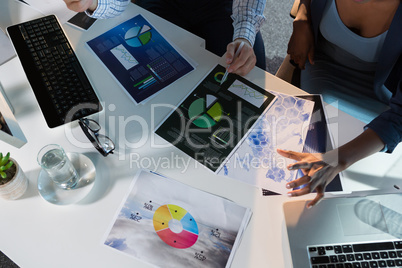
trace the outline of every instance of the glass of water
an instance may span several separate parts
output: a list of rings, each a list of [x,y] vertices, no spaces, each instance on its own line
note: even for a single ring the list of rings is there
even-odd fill
[[[76,170],[67,156],[65,152],[62,147],[56,144],[49,144],[42,148],[38,153],[37,160],[42,169],[45,170],[54,183],[59,187],[63,189],[69,189],[73,188],[77,185],[78,179],[78,175]]]

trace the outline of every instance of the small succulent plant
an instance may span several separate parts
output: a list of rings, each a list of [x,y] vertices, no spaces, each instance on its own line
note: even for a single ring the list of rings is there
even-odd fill
[[[10,153],[6,153],[8,154],[3,157],[3,155],[1,152],[0,155],[0,180],[5,180],[7,179],[7,175],[6,171],[12,167],[14,163],[9,159],[10,157]]]

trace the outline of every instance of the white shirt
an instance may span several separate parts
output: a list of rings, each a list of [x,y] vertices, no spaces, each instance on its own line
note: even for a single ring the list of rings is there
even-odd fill
[[[234,31],[233,40],[240,38],[248,39],[252,46],[254,45],[255,37],[265,19],[263,14],[265,6],[266,0],[233,0],[232,15]],[[93,13],[87,12],[88,15],[94,18],[98,18],[102,19],[111,18],[120,15],[125,9],[130,2],[130,0],[98,0],[98,7]]]

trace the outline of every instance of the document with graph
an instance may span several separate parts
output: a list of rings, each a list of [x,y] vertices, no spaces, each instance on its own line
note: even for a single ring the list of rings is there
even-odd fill
[[[287,183],[297,178],[298,170],[288,170],[287,166],[296,161],[280,156],[276,150],[279,149],[290,150],[298,152],[302,152],[304,148],[307,133],[311,133],[310,129],[317,128],[317,125],[310,125],[314,106],[314,102],[310,100],[276,92],[272,92],[277,96],[275,103],[261,116],[258,119],[253,128],[247,135],[243,141],[234,151],[224,164],[223,168],[219,170],[218,175],[226,176],[279,194],[285,194],[289,191],[286,187]],[[313,136],[312,139],[318,140],[317,136]]]
[[[195,69],[193,62],[194,62],[177,49],[165,38],[141,15],[137,15],[131,19],[126,21],[86,43],[97,56],[136,104],[144,102],[149,98],[169,85]]]
[[[233,74],[229,74],[226,80],[220,85],[221,80],[225,72],[225,67],[217,64],[206,76],[168,117],[157,127],[156,134],[166,140],[171,146],[175,146],[214,172],[218,171],[237,145],[241,142],[257,120],[275,100],[276,96],[268,92],[240,76]]]
[[[176,268],[185,268],[230,267],[252,214],[250,209],[239,205],[227,199],[205,192],[184,184],[178,181],[147,170],[139,170],[134,178],[115,215],[102,241],[104,245],[121,253],[149,264],[153,267]]]

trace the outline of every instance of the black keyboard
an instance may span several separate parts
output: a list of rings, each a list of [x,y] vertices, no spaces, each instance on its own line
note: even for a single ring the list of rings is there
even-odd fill
[[[389,267],[402,267],[402,240],[397,241],[376,242],[364,243],[339,244],[329,245],[320,245],[308,246],[307,249],[309,255],[310,263],[312,268],[366,268]]]
[[[88,79],[57,19],[54,15],[44,17],[8,27],[7,30],[42,112],[49,127],[53,128],[100,111],[102,107],[97,96]]]

